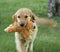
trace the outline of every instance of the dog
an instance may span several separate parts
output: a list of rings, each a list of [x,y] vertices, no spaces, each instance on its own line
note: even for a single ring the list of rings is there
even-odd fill
[[[31,52],[33,52],[33,44],[37,34],[38,30],[37,23],[35,22],[39,21],[39,24],[43,24],[50,25],[48,24],[53,25],[55,25],[55,22],[51,20],[40,18],[37,17],[30,9],[26,8],[22,8],[18,10],[17,11],[12,17],[19,27],[20,26],[22,28],[26,26],[29,21],[33,22],[33,26],[34,26],[33,30],[29,31],[29,37],[27,38],[26,39],[24,33],[15,32],[15,38],[16,48],[18,52],[28,52],[28,50]],[[6,28],[4,31],[6,31],[8,29]],[[24,35],[24,36],[23,37],[23,35]]]
[[[26,39],[23,35],[22,37],[22,33],[16,32],[15,31],[15,36],[16,48],[18,52],[28,52],[28,49],[30,49],[30,52],[33,52],[33,43],[37,34],[38,29],[37,28],[35,21],[36,17],[30,9],[24,8],[22,8],[18,10],[12,17],[19,27],[20,26],[22,28],[26,26],[29,21],[32,21],[33,23],[34,28],[33,28],[32,32],[31,30],[29,35],[31,35],[27,38]],[[3,31],[7,31],[8,28],[7,28]],[[26,44],[26,49],[25,47]]]

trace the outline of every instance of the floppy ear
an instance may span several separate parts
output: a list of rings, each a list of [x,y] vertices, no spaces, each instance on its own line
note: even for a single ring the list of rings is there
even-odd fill
[[[16,17],[18,16],[14,15],[13,14],[12,19],[14,19],[15,22],[17,22],[17,18]]]
[[[37,17],[34,13],[31,13],[31,21],[35,21]]]

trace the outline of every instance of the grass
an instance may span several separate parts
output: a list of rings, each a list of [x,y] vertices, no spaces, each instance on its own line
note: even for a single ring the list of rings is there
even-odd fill
[[[48,0],[28,0],[30,1],[26,0],[0,0],[0,52],[16,52],[15,43],[14,37],[14,33],[7,33],[3,31],[5,27],[6,27],[13,22],[13,21],[11,17],[16,11],[17,10],[20,8],[27,7],[25,8],[30,8],[37,16],[47,18],[46,15],[47,17],[47,10],[48,4]],[[53,18],[53,19],[57,21],[57,23],[58,23],[56,27],[52,27],[42,26],[38,27],[39,29],[38,34],[34,43],[34,52],[60,52],[60,17],[56,16]]]

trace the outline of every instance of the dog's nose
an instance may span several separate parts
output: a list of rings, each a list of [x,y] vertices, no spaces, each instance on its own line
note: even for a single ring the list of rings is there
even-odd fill
[[[20,26],[23,27],[24,27],[24,23],[21,23]]]

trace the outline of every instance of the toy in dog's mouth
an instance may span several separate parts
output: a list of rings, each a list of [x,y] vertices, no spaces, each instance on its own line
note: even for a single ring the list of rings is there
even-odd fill
[[[3,30],[6,32],[18,32],[26,35],[23,36],[29,37],[31,31],[31,33],[34,31],[35,27],[33,22],[31,21],[30,20],[27,24],[18,26],[18,23],[11,24],[6,28]],[[21,28],[22,27],[24,28]]]

